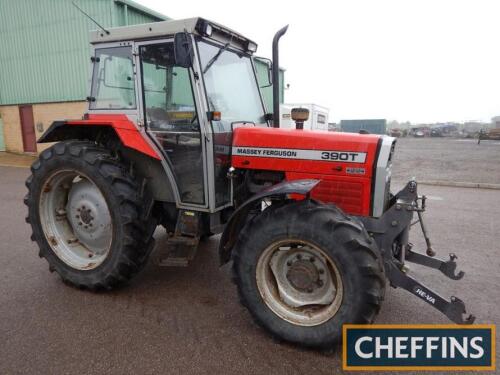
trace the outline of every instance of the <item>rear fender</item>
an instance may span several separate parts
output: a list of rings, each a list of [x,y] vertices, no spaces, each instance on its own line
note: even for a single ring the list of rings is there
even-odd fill
[[[152,190],[155,200],[167,202],[179,202],[179,194],[177,190],[174,177],[167,164],[163,162],[157,151],[143,138],[147,135],[141,133],[134,124],[124,115],[91,115],[88,119],[78,120],[55,121],[39,139],[37,143],[57,142],[76,139],[97,141],[102,133],[107,131],[115,134],[118,141],[124,146],[122,150],[125,158],[133,162],[137,169],[143,176],[149,180],[149,185]]]
[[[102,129],[102,127],[107,127],[113,129],[123,145],[156,159],[161,160],[160,156],[144,138],[145,136],[141,134],[135,125],[124,115],[100,115],[83,120],[77,120],[55,121],[43,135],[39,138],[38,143],[56,142],[71,139],[87,139]]]
[[[256,204],[267,198],[274,198],[283,199],[290,194],[296,194],[308,196],[313,188],[319,183],[319,180],[307,179],[302,180],[284,181],[264,190],[253,196],[241,205],[232,215],[226,225],[219,244],[219,255],[221,266],[230,260],[232,251],[241,230],[244,226],[250,211]]]

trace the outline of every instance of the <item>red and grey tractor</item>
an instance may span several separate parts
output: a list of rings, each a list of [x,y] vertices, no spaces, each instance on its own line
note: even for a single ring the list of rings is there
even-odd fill
[[[458,323],[473,323],[473,316],[465,317],[465,304],[458,298],[446,299],[408,275],[407,261],[437,269],[453,280],[462,278],[463,272],[456,273],[455,255],[446,261],[435,259],[422,219],[426,198],[417,194],[417,183],[413,180],[395,195],[390,190],[392,161],[396,138],[369,134],[354,134],[299,130],[308,113],[300,108],[292,112],[299,129],[279,129],[278,43],[286,28],[275,34],[273,45],[273,60],[269,65],[269,78],[273,83],[273,113],[266,113],[253,60],[257,44],[236,32],[201,17],[102,30],[91,32],[91,79],[88,109],[82,119],[55,121],[38,142],[56,142],[32,164],[25,201],[29,209],[28,219],[41,255],[48,261],[50,270],[58,273],[65,283],[88,290],[110,289],[125,284],[144,267],[154,246],[153,233],[159,224],[168,232],[168,253],[160,262],[164,265],[186,265],[193,257],[201,239],[220,233],[219,253],[221,264],[232,261],[235,282],[241,299],[257,323],[279,339],[309,347],[330,348],[340,341],[343,323],[373,323],[383,301],[387,279],[391,286],[404,288]],[[427,255],[413,251],[408,235],[416,213],[427,244]]]

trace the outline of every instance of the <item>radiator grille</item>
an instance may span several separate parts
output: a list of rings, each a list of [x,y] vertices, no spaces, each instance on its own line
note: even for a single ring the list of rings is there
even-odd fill
[[[316,199],[326,202],[332,202],[339,206],[340,208],[348,213],[360,215],[363,213],[363,184],[360,182],[351,182],[339,181],[323,180],[313,189],[311,196]]]

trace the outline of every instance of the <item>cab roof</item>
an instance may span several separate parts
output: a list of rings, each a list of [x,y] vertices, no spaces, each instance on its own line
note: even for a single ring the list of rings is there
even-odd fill
[[[162,37],[172,36],[176,33],[185,31],[195,35],[205,36],[223,43],[229,43],[234,47],[244,50],[248,50],[248,45],[253,44],[256,48],[256,43],[236,32],[226,27],[216,23],[199,17],[179,20],[170,20],[122,27],[108,28],[107,32],[103,30],[95,30],[90,32],[90,43],[94,44],[125,41],[156,39]],[[209,36],[206,32],[208,24],[212,30]]]

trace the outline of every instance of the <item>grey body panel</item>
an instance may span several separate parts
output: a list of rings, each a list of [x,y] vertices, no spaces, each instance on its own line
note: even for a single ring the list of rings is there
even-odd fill
[[[175,203],[176,200],[173,188],[174,187],[168,178],[162,165],[161,161],[158,160],[131,149],[123,148],[122,152],[126,158],[128,160],[132,162],[135,171],[147,180],[147,186],[151,191],[155,200],[165,202]]]
[[[109,34],[101,30],[90,31],[90,42],[93,44],[145,39],[143,40],[149,40],[157,38],[172,36],[178,32],[187,32],[196,35],[201,35],[197,29],[197,25],[202,22],[208,22],[214,29],[211,38],[220,42],[225,43],[230,42],[233,47],[240,49],[245,49],[247,44],[250,42],[256,45],[253,41],[226,27],[210,21],[197,17],[180,20],[172,20],[122,27],[108,28]]]
[[[373,209],[372,216],[379,217],[383,215],[387,199],[387,193],[388,195],[387,187],[391,177],[391,171],[393,146],[395,141],[395,137],[383,136],[381,142],[379,153],[375,170],[375,175],[373,199]]]

